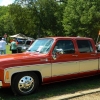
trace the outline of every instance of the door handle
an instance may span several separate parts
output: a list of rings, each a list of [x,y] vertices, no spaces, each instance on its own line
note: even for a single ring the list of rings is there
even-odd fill
[[[73,57],[77,57],[79,55],[72,55]]]
[[[96,56],[96,54],[91,54],[91,56]]]

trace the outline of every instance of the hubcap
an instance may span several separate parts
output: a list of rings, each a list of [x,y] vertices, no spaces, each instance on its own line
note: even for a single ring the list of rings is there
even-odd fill
[[[21,92],[26,93],[31,91],[34,87],[34,79],[30,76],[25,76],[23,77],[19,80],[18,87]]]

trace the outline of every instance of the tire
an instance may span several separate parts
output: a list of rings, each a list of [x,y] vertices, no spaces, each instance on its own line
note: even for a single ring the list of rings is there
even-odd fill
[[[25,73],[20,73],[15,76],[14,77],[12,80],[12,82],[11,87],[15,95],[17,94],[22,95],[27,95],[32,93],[36,91],[35,90],[38,88],[39,84],[39,81],[37,75],[34,73],[29,73],[31,72],[27,73],[29,72]]]

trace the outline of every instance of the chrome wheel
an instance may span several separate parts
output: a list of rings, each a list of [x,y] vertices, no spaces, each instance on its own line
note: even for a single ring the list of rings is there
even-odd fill
[[[23,77],[19,80],[18,85],[19,91],[24,92],[22,93],[27,93],[31,91],[32,91],[32,90],[34,87],[34,79],[30,76],[25,76]]]
[[[33,72],[25,72],[23,73],[19,73],[14,76],[12,80],[11,86],[12,90],[16,96],[18,94],[21,95],[27,95],[32,93],[36,91],[39,85],[39,79],[37,75]]]

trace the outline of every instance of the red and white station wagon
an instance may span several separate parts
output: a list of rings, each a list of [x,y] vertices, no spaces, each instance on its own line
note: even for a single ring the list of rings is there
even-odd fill
[[[46,38],[40,38],[36,40],[35,41],[27,50],[26,52],[22,53],[5,55],[1,55],[0,58],[0,87],[4,88],[5,87],[10,87],[11,85],[12,90],[15,94],[24,95],[30,94],[36,90],[40,84],[45,84],[54,82],[61,81],[78,78],[90,76],[99,74],[100,72],[100,55],[97,51],[93,39],[89,38],[81,37],[48,37]]]

